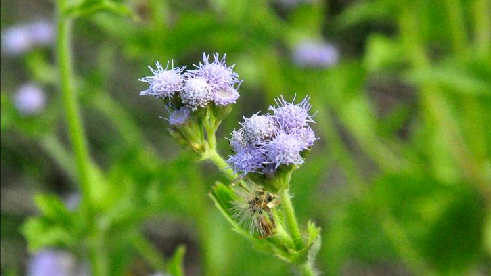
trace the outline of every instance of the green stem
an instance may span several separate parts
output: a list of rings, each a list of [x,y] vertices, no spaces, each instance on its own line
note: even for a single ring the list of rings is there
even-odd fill
[[[65,0],[58,0],[57,20],[58,34],[56,43],[57,49],[57,56],[59,72],[59,83],[61,95],[65,110],[67,120],[69,137],[74,152],[76,165],[82,196],[82,200],[91,202],[90,181],[90,170],[89,165],[91,162],[89,155],[86,139],[83,127],[79,108],[73,82],[74,76],[72,62],[72,54],[70,45],[71,39],[71,31],[73,20],[63,16],[63,12],[67,4]],[[88,212],[89,204],[82,204],[86,215]]]
[[[61,168],[65,171],[69,178],[75,183],[77,182],[77,172],[74,170],[75,166],[73,158],[56,136],[52,134],[47,134],[49,135],[44,136],[40,141],[42,147],[47,153],[56,163]]]
[[[460,0],[446,0],[445,3],[446,8],[449,21],[449,26],[451,33],[454,53],[461,54],[467,47],[467,42],[464,18],[463,13],[462,5]]]
[[[92,180],[91,173],[96,173],[95,168],[95,164],[91,161],[81,117],[77,96],[75,92],[71,45],[71,34],[73,19],[65,17],[63,14],[68,5],[68,0],[58,0],[57,11],[57,38],[56,42],[57,52],[57,59],[59,71],[59,87],[61,91],[61,97],[65,110],[69,137],[74,154],[75,162],[82,196],[81,211],[83,216],[82,219],[91,223],[90,219],[92,218],[90,211],[93,201],[93,195],[91,190]],[[109,255],[107,242],[104,231],[98,230],[96,241],[90,249],[92,272],[92,276],[105,276],[109,275]]]
[[[279,191],[279,195],[280,203],[284,212],[285,216],[285,222],[290,233],[292,237],[294,243],[297,250],[301,250],[303,247],[303,242],[300,231],[295,214],[294,208],[292,203],[290,194],[289,193],[289,189],[283,189]]]
[[[146,238],[139,234],[132,240],[132,245],[148,263],[153,269],[157,270],[162,273],[165,273],[165,260],[161,253],[157,250],[154,247]]]
[[[238,179],[239,176],[233,171],[225,160],[220,156],[216,150],[217,149],[213,149],[207,148],[207,149],[202,155],[202,160],[206,160],[210,161],[216,165],[219,168],[220,172],[224,174],[228,179],[232,181]]]
[[[475,46],[477,53],[481,56],[485,56],[490,54],[491,48],[491,31],[490,33],[491,25],[491,2],[488,0],[475,0],[473,5],[474,21],[474,26]]]
[[[312,263],[307,261],[306,263],[300,266],[301,275],[306,276],[313,276],[317,275],[317,274],[312,264]]]
[[[92,244],[91,265],[92,266],[91,275],[96,276],[108,276],[110,271],[108,256],[109,256],[107,240],[104,231],[100,230],[96,239]]]

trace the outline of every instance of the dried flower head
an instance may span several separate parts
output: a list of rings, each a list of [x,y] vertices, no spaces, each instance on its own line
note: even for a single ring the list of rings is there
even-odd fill
[[[253,235],[258,235],[263,238],[274,234],[276,225],[272,211],[279,203],[277,196],[273,193],[266,191],[261,187],[251,183],[247,187],[239,186],[236,190],[238,197],[233,203],[233,207],[235,212],[235,215],[240,225],[248,230]]]
[[[150,84],[148,89],[140,92],[140,95],[150,95],[155,96],[159,98],[168,98],[172,97],[175,93],[181,90],[183,86],[183,78],[181,74],[185,67],[180,68],[178,67],[174,68],[173,61],[169,62],[168,63],[165,69],[164,69],[157,60],[156,65],[157,70],[150,67],[149,68],[154,75],[138,79],[142,82],[146,82]],[[171,64],[171,68],[169,69],[169,64]]]

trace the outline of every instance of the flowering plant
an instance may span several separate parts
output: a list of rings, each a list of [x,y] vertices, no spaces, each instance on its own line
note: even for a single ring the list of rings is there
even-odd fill
[[[224,54],[222,60],[216,52],[213,62],[209,63],[209,55],[203,54],[203,62],[196,66],[196,70],[184,71],[185,67],[175,68],[171,60],[165,69],[157,62],[157,70],[150,68],[154,76],[142,77],[140,81],[149,83],[149,88],[139,95],[150,95],[162,100],[169,113],[169,131],[178,142],[198,154],[201,160],[213,162],[229,179],[230,186],[217,182],[210,193],[216,205],[233,225],[234,230],[252,240],[260,248],[298,266],[298,270],[304,275],[317,275],[314,266],[314,259],[320,243],[320,229],[312,223],[308,223],[306,239],[302,236],[291,200],[289,189],[292,171],[303,163],[305,155],[317,139],[309,124],[314,123],[310,110],[309,97],[305,97],[299,104],[289,103],[281,96],[276,99],[276,106],[268,107],[272,114],[255,114],[240,124],[241,128],[232,132],[229,142],[233,154],[225,161],[216,150],[216,131],[221,122],[227,115],[239,96],[237,89],[241,82],[231,66],[227,67]]]

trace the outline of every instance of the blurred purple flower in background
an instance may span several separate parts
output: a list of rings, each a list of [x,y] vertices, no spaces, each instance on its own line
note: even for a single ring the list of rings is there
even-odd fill
[[[54,250],[46,249],[42,250],[31,256],[28,263],[27,272],[26,276],[86,276],[88,275],[87,271],[83,265],[77,263],[75,256],[67,251],[61,250]]]
[[[31,115],[35,115],[40,113],[44,110],[46,103],[46,96],[43,90],[35,84],[31,83],[22,86],[15,92],[14,97],[14,104],[20,114],[28,116]]]
[[[41,46],[47,46],[53,44],[55,37],[55,29],[52,23],[42,20],[26,24],[13,26],[2,31],[2,37],[1,42],[2,48],[2,52],[8,55],[19,55]]]
[[[305,40],[300,42],[296,45],[292,55],[293,62],[299,66],[303,67],[324,68],[328,68],[333,66],[337,64],[339,59],[339,53],[337,49],[333,44],[321,41]]]

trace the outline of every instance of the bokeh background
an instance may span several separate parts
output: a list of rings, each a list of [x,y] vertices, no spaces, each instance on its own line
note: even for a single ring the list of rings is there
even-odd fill
[[[225,181],[212,164],[201,163],[169,137],[166,121],[158,118],[167,112],[159,100],[138,95],[148,87],[137,79],[152,74],[147,66],[173,59],[176,65],[192,69],[202,58],[202,52],[227,54],[227,60],[243,81],[239,90],[241,97],[219,130],[219,150],[225,158],[231,153],[226,139],[243,118],[260,111],[265,112],[279,94],[297,102],[309,94],[316,115],[314,129],[319,138],[304,164],[292,176],[293,201],[302,225],[311,220],[322,227],[322,244],[316,264],[323,275],[491,275],[491,5],[489,0],[416,0],[412,1],[362,0],[129,0],[116,2],[126,5],[135,16],[122,16],[105,10],[80,16],[75,22],[72,41],[76,80],[90,152],[114,186],[107,198],[126,198],[115,212],[130,213],[132,218],[117,227],[141,230],[167,258],[182,244],[186,246],[184,267],[187,275],[290,275],[291,266],[274,257],[257,251],[243,238],[230,230],[230,226],[213,205],[208,193],[215,180]],[[32,197],[40,192],[56,195],[75,209],[79,195],[57,80],[54,16],[55,1],[41,0],[1,1],[2,56],[1,68],[1,275],[25,275],[36,256],[28,247],[23,226],[28,217],[40,215]],[[149,275],[154,271],[130,246],[113,257],[120,260],[124,275]],[[41,233],[37,236],[47,237],[58,233]],[[64,249],[78,256],[77,249]],[[39,237],[38,244],[50,243]]]

